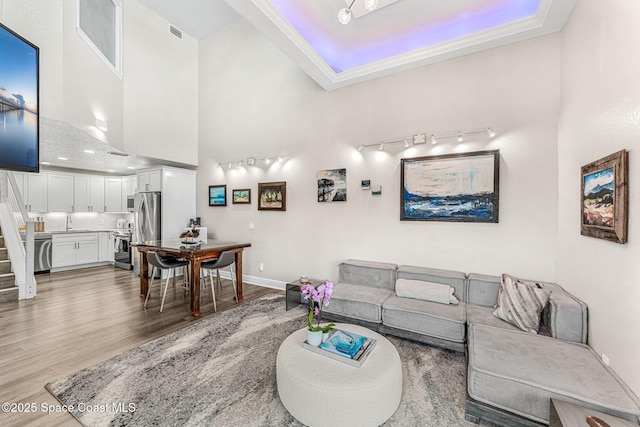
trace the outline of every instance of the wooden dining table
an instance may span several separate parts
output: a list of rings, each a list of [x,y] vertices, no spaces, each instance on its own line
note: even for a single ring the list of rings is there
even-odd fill
[[[244,248],[250,247],[251,243],[242,243],[214,240],[210,240],[206,243],[187,243],[179,239],[164,239],[160,240],[130,243],[140,252],[140,297],[145,299],[149,285],[149,266],[146,253],[151,250],[162,256],[170,256],[189,260],[190,309],[193,316],[200,316],[200,278],[201,262],[218,258],[222,252],[230,250],[235,251],[235,270],[237,286],[238,302],[243,300],[242,281],[242,256]]]

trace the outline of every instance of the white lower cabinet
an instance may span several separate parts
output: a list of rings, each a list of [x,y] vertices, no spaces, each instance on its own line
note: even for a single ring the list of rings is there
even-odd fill
[[[98,244],[99,242],[98,233],[72,233],[68,234],[54,234],[52,240],[52,268],[71,267],[78,265],[97,263],[99,259],[99,251]]]
[[[115,248],[114,249],[115,240],[113,232],[99,232],[98,241],[99,239],[98,258],[98,262],[114,262]]]

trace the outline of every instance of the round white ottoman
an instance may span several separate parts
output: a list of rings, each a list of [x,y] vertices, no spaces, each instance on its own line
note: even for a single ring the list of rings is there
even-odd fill
[[[360,326],[345,324],[337,324],[336,328],[375,338],[377,343],[361,366],[355,367],[313,352],[303,348],[302,344],[306,339],[306,328],[297,331],[285,339],[279,348],[276,365],[278,394],[284,406],[292,416],[307,426],[379,426],[392,416],[398,407],[402,392],[402,369],[399,355],[393,344],[379,334]]]

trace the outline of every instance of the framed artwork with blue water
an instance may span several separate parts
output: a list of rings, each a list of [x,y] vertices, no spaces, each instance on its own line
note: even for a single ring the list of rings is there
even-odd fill
[[[214,186],[209,186],[209,206],[226,206],[227,204],[226,189],[226,185],[216,185]]]
[[[401,220],[430,221],[468,222],[498,223],[499,203],[499,173],[500,157],[499,150],[483,151],[401,159],[401,199],[400,204]]]
[[[39,48],[5,26],[0,23],[0,169],[14,170],[32,172],[39,172]]]

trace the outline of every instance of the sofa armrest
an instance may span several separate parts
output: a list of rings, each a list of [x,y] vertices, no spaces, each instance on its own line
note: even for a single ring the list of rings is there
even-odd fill
[[[551,283],[544,283],[544,288],[551,290],[551,297],[542,314],[542,324],[550,333],[552,337],[564,340],[582,343],[587,343],[588,323],[588,312],[586,304],[565,290],[559,285]]]

